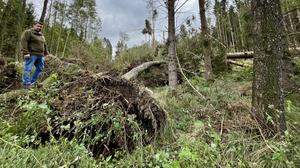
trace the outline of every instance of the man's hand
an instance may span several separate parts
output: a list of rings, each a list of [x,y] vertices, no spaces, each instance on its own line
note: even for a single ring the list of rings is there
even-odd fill
[[[25,55],[24,56],[25,59],[30,58],[30,54],[27,54]]]

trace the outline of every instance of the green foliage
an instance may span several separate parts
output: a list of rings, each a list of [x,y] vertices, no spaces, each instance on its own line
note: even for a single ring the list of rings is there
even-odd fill
[[[293,63],[295,64],[294,69],[295,67],[295,75],[292,76],[293,81],[295,81],[296,85],[300,86],[300,58],[297,57],[293,59]]]
[[[50,89],[52,86],[57,84],[58,82],[58,75],[59,74],[55,73],[53,74],[52,74],[47,78],[43,81],[43,88],[47,90],[51,90]]]
[[[29,24],[33,23],[34,15],[32,5],[26,5],[24,10],[23,7],[22,1],[16,0],[11,0],[7,2],[5,6],[2,3],[2,8],[0,14],[1,21],[0,22],[0,52],[6,57],[10,58],[14,58],[18,51],[19,47],[18,48],[18,43],[21,33],[25,27],[29,27],[30,25]]]
[[[44,146],[37,149],[27,148],[22,148],[16,144],[16,139],[11,138],[9,139],[5,139],[1,138],[0,141],[1,148],[0,149],[0,165],[3,167],[101,167],[101,165],[98,165],[96,161],[90,156],[88,152],[83,145],[80,145],[73,141],[71,142],[65,140]]]
[[[179,40],[177,44],[177,55],[179,59],[181,66],[185,69],[192,72],[199,73],[200,67],[203,67],[200,65],[203,65],[203,58],[202,53],[203,49],[198,35],[191,37],[186,37]]]
[[[25,102],[21,101],[18,102],[22,111],[21,115],[18,117],[17,121],[13,124],[11,128],[11,132],[15,134],[25,135],[29,133],[30,134],[34,133],[33,134],[37,132],[44,127],[47,126],[47,114],[51,113],[51,111],[47,105],[48,104],[42,103],[44,104],[40,104],[35,101],[26,101],[25,99]]]
[[[153,60],[158,59],[156,55],[154,50],[147,45],[145,44],[146,45],[138,46],[134,47],[127,50],[121,53],[120,54],[116,59],[113,66],[114,66],[114,68],[118,70],[122,70],[127,68],[130,66],[138,65],[145,62]]]
[[[97,138],[114,138],[113,134],[123,135],[123,125],[128,125],[132,129],[136,129],[136,143],[140,142],[143,135],[139,134],[139,126],[130,115],[124,118],[117,108],[113,108],[108,104],[103,105],[109,110],[113,112],[94,115],[90,120],[74,123],[79,127],[78,131],[84,131],[86,126],[92,126],[96,124],[112,123],[106,133],[99,133],[93,139],[86,133],[82,134],[82,142],[70,141],[62,138],[58,141],[53,138],[47,143],[35,149],[22,146],[31,142],[36,136],[33,131],[31,137],[23,133],[42,127],[45,123],[47,127],[45,116],[53,113],[47,105],[42,100],[46,101],[50,99],[43,91],[31,90],[25,94],[21,92],[6,94],[6,103],[0,105],[1,120],[0,125],[0,164],[6,167],[39,167],[43,166],[52,167],[64,166],[87,167],[164,167],[168,168],[193,167],[297,167],[300,157],[299,138],[296,133],[299,128],[299,94],[289,95],[286,102],[287,117],[289,127],[284,140],[272,139],[263,140],[256,130],[245,131],[245,124],[238,124],[247,118],[235,118],[247,114],[247,108],[235,109],[228,108],[238,101],[248,104],[251,95],[241,95],[238,88],[244,85],[248,86],[250,82],[247,76],[248,70],[235,69],[232,74],[228,74],[212,83],[208,84],[203,78],[194,78],[190,81],[200,92],[206,96],[207,100],[200,99],[187,84],[183,84],[178,87],[177,97],[172,96],[167,87],[154,89],[154,96],[166,110],[169,116],[167,128],[160,139],[156,144],[145,146],[139,145],[137,149],[129,153],[125,150],[117,151],[113,156],[93,158],[83,144],[88,143],[93,144]],[[18,105],[14,112],[18,114],[15,119],[5,117],[4,113],[10,113],[9,107],[10,103]],[[57,82],[55,73],[47,80],[50,85],[55,86]],[[220,126],[223,120],[224,131],[220,134]],[[16,94],[21,95],[16,100],[12,97]],[[68,130],[70,126],[66,125],[61,129]]]
[[[46,102],[44,92],[36,92],[35,90],[31,90],[28,92],[23,92],[22,90],[17,92],[13,92],[1,95],[0,108],[0,117],[3,122],[3,126],[0,130],[0,135],[6,136],[6,134],[11,135],[11,134],[20,138],[24,144],[30,143],[34,141],[37,134],[39,132],[42,130],[47,130],[47,119],[49,115],[52,111]]]
[[[223,73],[224,74],[228,69],[228,67],[226,63],[226,49],[222,46],[218,44],[217,45],[217,46],[214,53],[214,57],[212,57],[212,63],[214,74],[219,74]]]

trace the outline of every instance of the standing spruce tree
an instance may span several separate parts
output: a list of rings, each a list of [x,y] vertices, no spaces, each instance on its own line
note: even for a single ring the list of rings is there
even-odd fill
[[[153,30],[150,22],[147,18],[145,21],[145,27],[142,31],[142,34],[145,35],[145,39],[146,43],[148,43],[147,36],[147,35],[151,36],[153,34]]]
[[[286,127],[284,103],[283,86],[282,87],[283,75],[283,60],[285,53],[288,49],[286,37],[284,32],[283,17],[281,11],[280,0],[267,1],[253,0],[252,4],[252,8],[254,11],[254,18],[256,22],[254,26],[254,53],[254,77],[253,86],[252,109],[252,113],[267,137],[272,137],[279,133],[284,134]]]
[[[213,76],[211,60],[211,56],[213,55],[211,47],[211,43],[209,35],[209,32],[207,24],[205,9],[205,0],[199,0],[199,5],[201,24],[201,35],[203,39],[204,55],[205,73],[205,78],[208,82],[209,81],[213,80]]]
[[[177,85],[178,79],[177,75],[176,52],[176,45],[175,26],[175,1],[177,0],[169,0],[167,1],[168,15],[168,57],[169,61],[168,65],[169,81],[169,85],[172,91],[175,91]]]

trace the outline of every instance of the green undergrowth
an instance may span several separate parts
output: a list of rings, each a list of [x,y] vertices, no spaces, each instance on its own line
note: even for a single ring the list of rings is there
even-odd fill
[[[106,157],[93,158],[84,145],[77,142],[63,139],[58,141],[53,138],[47,143],[35,148],[27,145],[35,135],[22,134],[40,126],[35,124],[37,120],[42,120],[44,116],[52,112],[45,102],[35,98],[42,97],[50,101],[52,99],[43,91],[34,90],[30,97],[20,97],[16,100],[10,100],[6,107],[16,103],[22,111],[18,122],[5,115],[5,107],[1,104],[0,151],[0,167],[125,167],[164,167],[168,168],[189,167],[299,167],[300,163],[299,128],[300,110],[300,94],[294,93],[286,96],[286,105],[288,128],[285,140],[273,139],[265,139],[261,137],[255,124],[251,119],[249,111],[251,106],[251,72],[247,69],[235,69],[229,73],[219,77],[213,83],[207,83],[202,77],[195,77],[190,79],[191,84],[206,98],[204,99],[185,82],[179,86],[175,96],[171,94],[167,87],[153,88],[154,96],[168,113],[168,123],[165,130],[155,144],[146,146],[141,145],[131,153],[124,151],[118,151],[113,155]],[[58,84],[56,80],[52,79],[48,81],[47,88],[55,89],[51,83]],[[16,121],[20,125],[13,125]]]
[[[144,62],[151,61],[157,59],[156,51],[151,48],[145,44],[145,45],[135,47],[131,48],[124,52],[119,56],[117,56],[113,67],[118,70],[122,70],[127,67],[132,65],[136,66],[143,63]]]

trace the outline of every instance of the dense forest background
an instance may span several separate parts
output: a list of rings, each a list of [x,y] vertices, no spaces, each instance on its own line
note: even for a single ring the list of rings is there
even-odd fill
[[[0,164],[4,167],[176,167],[300,167],[300,139],[299,135],[300,117],[300,2],[296,0],[278,0],[263,2],[256,0],[199,0],[199,15],[192,15],[178,26],[176,20],[182,8],[190,0],[146,0],[145,13],[149,13],[149,17],[145,19],[144,28],[137,32],[145,36],[145,43],[128,47],[129,34],[122,32],[115,47],[108,38],[101,37],[101,16],[97,11],[96,0],[45,0],[37,16],[35,6],[25,0],[0,0],[0,127]],[[29,90],[22,89],[21,83],[23,57],[20,52],[19,40],[23,31],[31,27],[37,19],[44,23],[44,33],[50,54],[46,59],[46,66],[39,85]],[[162,28],[157,26],[158,17],[166,18],[167,25]],[[163,38],[158,38],[157,33],[163,29]],[[201,25],[196,28],[194,20],[200,20]]]

